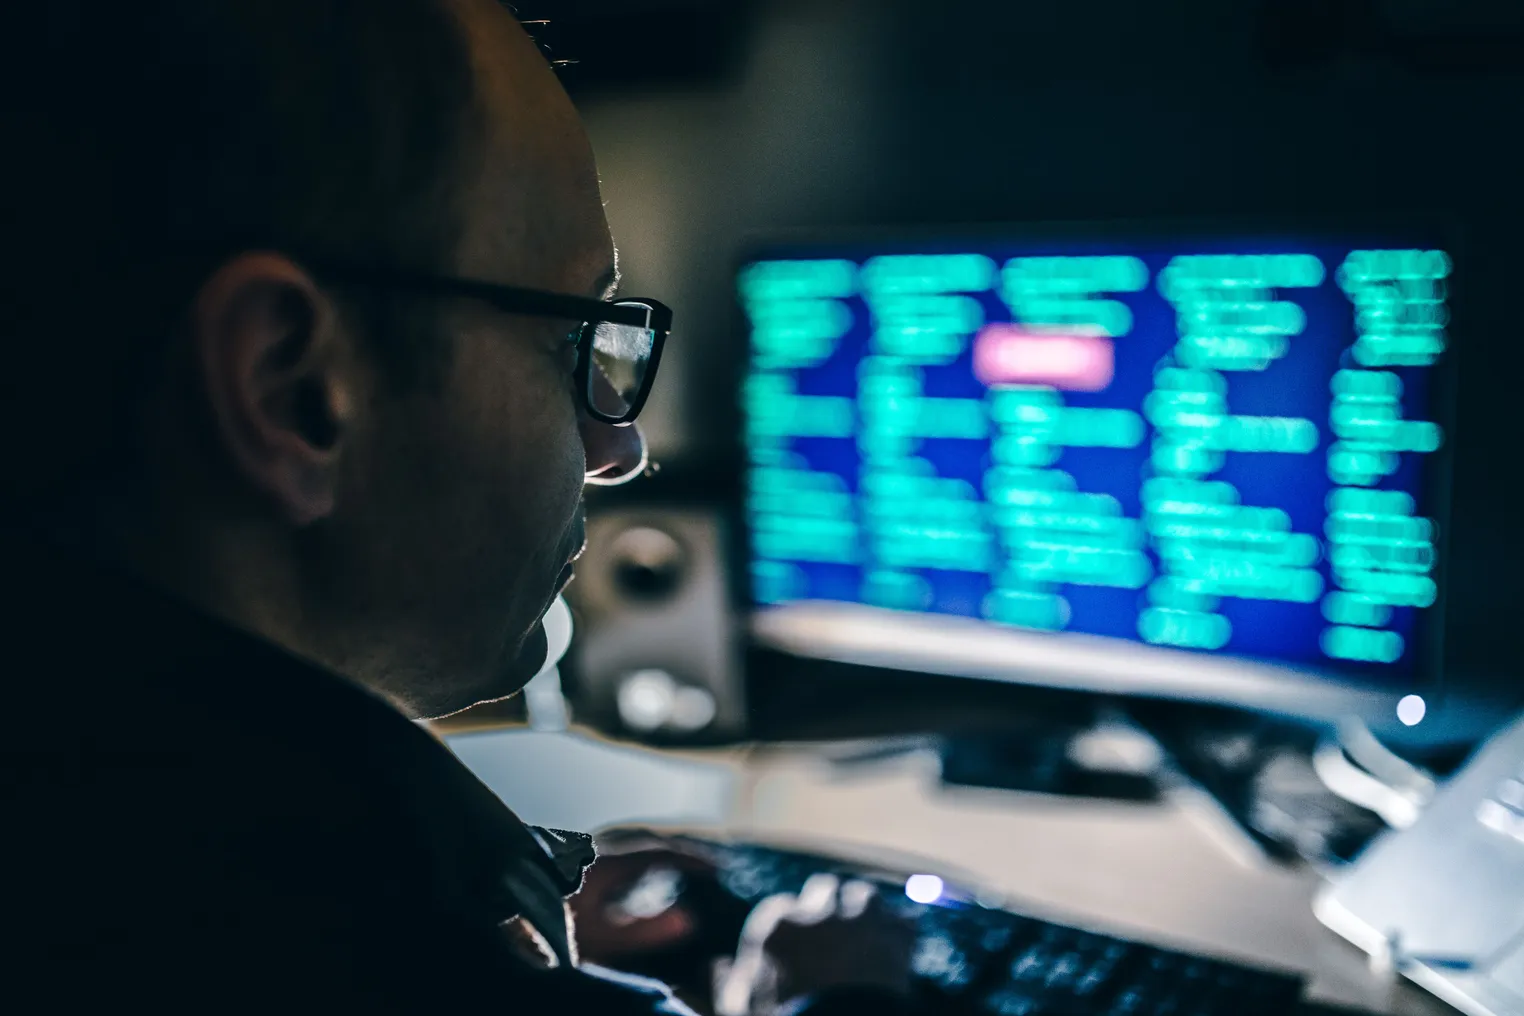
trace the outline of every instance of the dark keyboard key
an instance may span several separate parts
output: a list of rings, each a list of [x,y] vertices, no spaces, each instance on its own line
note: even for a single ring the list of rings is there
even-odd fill
[[[1141,1016],[1143,1010],[1147,1003],[1146,995],[1140,990],[1136,988],[1129,988],[1120,993],[1108,1011],[1106,1016]]]
[[[941,934],[921,937],[917,942],[911,960],[912,973],[918,977],[932,982],[945,989],[954,990],[967,986],[976,974],[974,963],[966,953],[958,947],[950,937]]]
[[[1043,1011],[1042,1001],[1030,996],[1010,991],[1001,991],[987,997],[982,1007],[985,1011],[1000,1016],[1039,1016]]]

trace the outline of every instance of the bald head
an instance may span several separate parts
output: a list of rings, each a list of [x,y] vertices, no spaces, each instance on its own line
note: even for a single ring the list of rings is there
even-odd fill
[[[573,292],[584,293],[611,267],[613,246],[604,217],[592,150],[582,123],[560,83],[528,34],[495,0],[459,0],[455,5],[470,47],[479,108],[487,113],[476,145],[469,153],[467,199],[473,208],[493,208],[492,215],[476,215],[462,225],[459,269],[476,278],[512,278],[540,288],[563,289],[568,280],[556,277],[562,255],[584,259]]]

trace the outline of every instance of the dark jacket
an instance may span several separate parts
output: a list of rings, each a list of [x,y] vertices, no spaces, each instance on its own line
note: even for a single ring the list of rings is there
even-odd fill
[[[385,1013],[682,1013],[660,986],[625,984],[566,963],[562,897],[575,891],[592,854],[587,839],[532,829],[519,821],[427,731],[359,687],[110,571],[28,540],[12,540],[3,558],[10,591],[2,616],[7,732],[0,750],[0,917],[0,1008],[10,1012]],[[553,970],[522,959],[503,926],[521,914],[564,954]]]

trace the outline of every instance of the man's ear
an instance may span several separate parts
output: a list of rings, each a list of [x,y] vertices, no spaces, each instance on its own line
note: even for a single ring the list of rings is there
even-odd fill
[[[246,252],[225,263],[204,283],[194,303],[191,335],[196,373],[213,417],[215,443],[236,473],[262,495],[290,525],[305,526],[332,513],[336,500],[340,459],[356,402],[354,365],[331,302],[304,270],[283,255]]]

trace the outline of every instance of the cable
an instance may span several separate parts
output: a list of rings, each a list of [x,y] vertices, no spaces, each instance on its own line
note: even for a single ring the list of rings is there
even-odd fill
[[[1324,738],[1317,746],[1312,755],[1312,767],[1325,787],[1336,796],[1373,812],[1394,829],[1408,828],[1416,821],[1428,799],[1412,790],[1394,788],[1357,766],[1345,753],[1345,748],[1334,738]]]
[[[1345,753],[1351,760],[1388,786],[1418,798],[1425,805],[1432,797],[1436,789],[1435,781],[1429,774],[1403,759],[1382,744],[1363,721],[1357,718],[1349,718],[1339,724],[1338,737]]]
[[[572,616],[564,598],[557,596],[542,620],[546,636],[546,656],[539,672],[524,688],[524,699],[530,727],[540,731],[563,732],[568,729],[570,718],[557,666],[570,646],[573,630]]]

